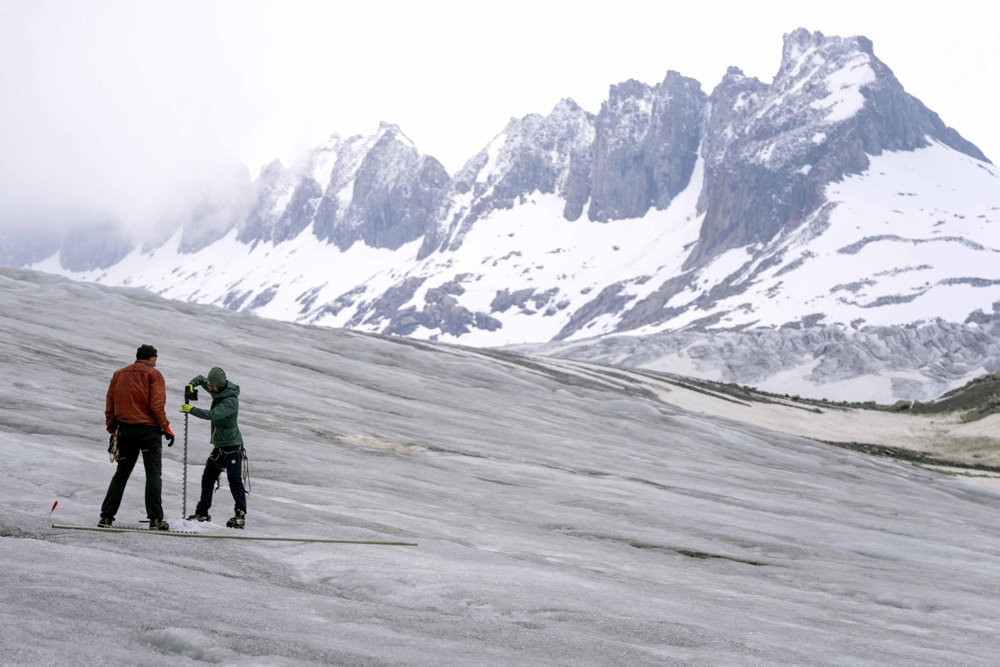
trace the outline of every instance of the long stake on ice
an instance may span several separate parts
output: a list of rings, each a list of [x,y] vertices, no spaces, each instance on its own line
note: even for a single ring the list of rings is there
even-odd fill
[[[60,524],[51,523],[52,528],[67,530],[81,530],[112,533],[139,533],[147,535],[202,538],[207,539],[229,539],[259,541],[347,544],[393,546],[420,546],[416,543],[397,541],[339,539],[283,536],[261,536],[231,533],[202,533],[190,531],[161,531],[142,528],[103,527]],[[50,511],[50,519],[57,505],[59,501],[55,501]]]
[[[68,530],[82,530],[111,533],[137,533],[150,535],[212,539],[227,539],[261,541],[299,542],[308,543],[325,543],[391,546],[418,546],[418,543],[372,540],[358,540],[281,536],[262,536],[226,533],[205,533],[181,531],[161,531],[142,528],[124,528],[52,524],[52,528]]]

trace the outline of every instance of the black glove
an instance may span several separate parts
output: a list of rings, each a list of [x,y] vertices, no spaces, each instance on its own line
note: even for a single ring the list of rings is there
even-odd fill
[[[175,435],[168,429],[163,431],[163,436],[167,438],[167,446],[170,447],[174,445],[175,439]]]

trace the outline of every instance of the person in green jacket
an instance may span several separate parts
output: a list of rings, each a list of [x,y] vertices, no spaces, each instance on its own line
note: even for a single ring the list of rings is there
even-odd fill
[[[201,482],[201,495],[194,514],[188,517],[189,520],[210,521],[209,511],[212,501],[214,487],[222,471],[226,470],[230,489],[235,503],[235,514],[227,523],[227,527],[243,529],[245,525],[246,509],[246,494],[242,478],[244,443],[237,423],[239,407],[240,387],[228,380],[223,368],[213,367],[206,377],[199,375],[190,381],[191,388],[204,387],[212,397],[211,409],[202,409],[186,403],[181,407],[181,411],[202,419],[211,420],[211,442],[213,449],[206,463]]]

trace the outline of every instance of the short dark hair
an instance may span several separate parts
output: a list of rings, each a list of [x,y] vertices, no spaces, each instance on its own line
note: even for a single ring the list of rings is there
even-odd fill
[[[152,345],[144,344],[139,347],[136,352],[136,360],[146,360],[157,356],[157,351]]]

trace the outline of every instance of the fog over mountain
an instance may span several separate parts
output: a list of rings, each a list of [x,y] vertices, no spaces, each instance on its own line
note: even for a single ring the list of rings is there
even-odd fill
[[[784,393],[843,399],[925,400],[999,367],[995,332],[1000,304],[1000,173],[981,151],[903,88],[866,37],[833,37],[800,29],[785,35],[780,68],[769,85],[732,67],[709,93],[697,81],[670,70],[655,86],[632,80],[614,85],[596,114],[565,98],[547,114],[515,118],[455,175],[417,148],[397,126],[384,122],[373,136],[332,137],[297,165],[270,164],[253,182],[209,196],[160,236],[137,245],[104,224],[64,239],[8,236],[0,246],[2,261],[107,284],[140,286],[170,298],[214,304],[271,318],[479,346],[525,345],[559,354],[753,384]]]

